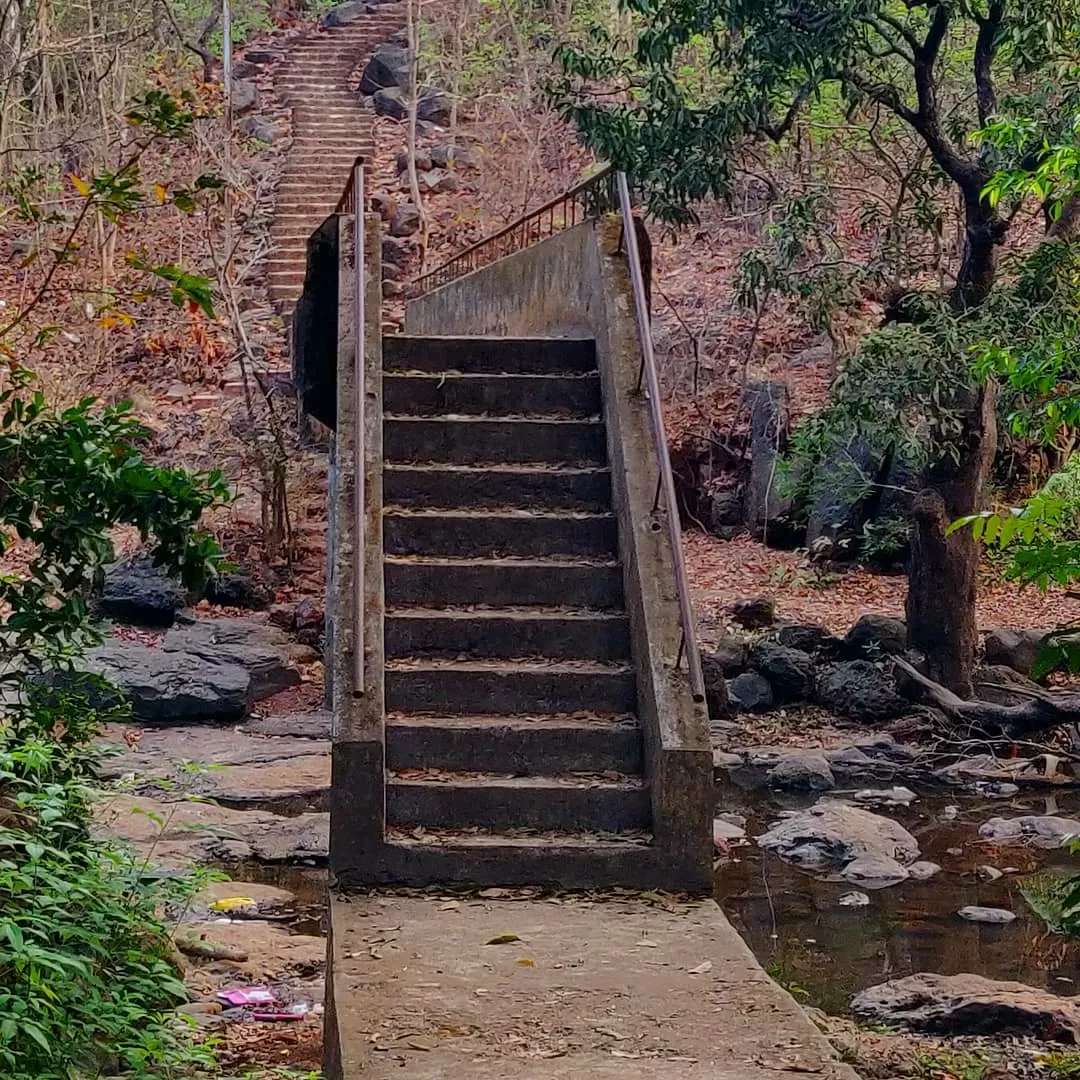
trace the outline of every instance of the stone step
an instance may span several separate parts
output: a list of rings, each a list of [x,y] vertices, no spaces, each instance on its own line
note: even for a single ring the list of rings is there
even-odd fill
[[[479,337],[416,337],[401,335],[384,336],[383,347],[384,366],[387,370],[401,372],[458,372],[476,374],[562,374],[596,371],[595,346],[593,340],[561,339],[506,339]]]
[[[399,606],[430,604],[434,596],[447,605],[563,605],[578,604],[593,609],[621,608],[624,601],[622,571],[616,560],[559,559],[555,558],[521,559],[388,556],[384,564],[386,604]]]
[[[631,713],[637,709],[635,679],[631,666],[593,662],[504,662],[432,660],[387,660],[385,675],[386,710],[393,712],[440,715],[448,713],[467,715],[530,715],[574,712]]]
[[[519,836],[477,831],[426,830],[418,836],[405,829],[390,829],[380,872],[384,883],[407,881],[414,885],[462,884],[476,887],[557,884],[563,888],[589,889],[610,887],[613,882],[640,890],[670,887],[671,870],[656,858],[647,833],[626,833],[625,838],[578,833],[554,833]]]
[[[511,773],[517,775],[546,775],[571,772],[599,772],[612,771],[629,775],[639,774],[643,767],[642,733],[635,717],[610,718],[557,715],[530,717],[485,716],[425,716],[393,714],[387,717],[386,732],[387,769],[395,770],[438,768],[456,772]]]
[[[385,460],[396,462],[447,462],[457,464],[475,464],[486,462],[604,463],[606,459],[605,427],[602,421],[524,418],[503,420],[484,417],[456,416],[424,418],[407,416],[385,415],[383,426]]]
[[[485,659],[539,657],[554,659],[623,660],[630,656],[629,622],[626,614],[615,609],[598,610],[532,607],[475,609],[471,608],[424,608],[411,606],[387,611],[384,620],[385,655],[390,658],[421,657],[469,657]]]
[[[386,508],[383,520],[384,549],[390,555],[454,556],[465,557],[530,557],[558,555],[585,557],[614,556],[617,549],[617,527],[615,517],[609,513],[512,510],[409,510],[401,508]]]
[[[652,822],[648,788],[639,777],[605,779],[593,776],[559,776],[507,777],[491,774],[444,774],[438,777],[417,779],[390,776],[386,788],[387,825],[451,828],[481,827],[494,830],[522,828],[574,831],[583,830],[607,832],[647,828]]]
[[[386,503],[406,507],[518,507],[594,511],[607,510],[611,504],[610,471],[603,467],[561,468],[548,466],[507,465],[480,466],[388,464],[383,469],[383,494]]]
[[[592,417],[601,413],[601,402],[599,375],[591,372],[578,375],[525,375],[441,373],[411,373],[390,371],[383,375],[384,409],[389,413],[420,415],[467,414]]]

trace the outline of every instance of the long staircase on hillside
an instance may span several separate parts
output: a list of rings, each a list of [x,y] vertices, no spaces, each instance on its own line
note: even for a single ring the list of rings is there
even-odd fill
[[[634,858],[651,825],[621,572],[595,349],[591,341],[387,337],[383,343],[383,392],[387,821],[395,843],[512,841],[605,848],[605,857]]]
[[[329,673],[334,714],[330,868],[339,886],[455,882],[489,886],[546,883],[569,887],[708,888],[711,874],[712,762],[692,617],[681,560],[675,504],[648,328],[647,300],[625,181],[621,217],[603,213],[612,178],[604,174],[569,192],[557,218],[552,206],[496,238],[495,258],[473,252],[419,284],[406,310],[406,335],[381,335],[379,218],[352,212],[354,186],[309,239],[304,287],[294,325],[294,371],[303,409],[334,430],[330,492]]]

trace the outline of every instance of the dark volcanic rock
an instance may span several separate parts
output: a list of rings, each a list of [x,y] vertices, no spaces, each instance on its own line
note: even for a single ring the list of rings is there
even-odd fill
[[[780,702],[802,701],[810,699],[813,695],[815,675],[814,662],[807,653],[772,642],[765,642],[755,647],[750,654],[750,666],[766,678],[772,687],[775,698]]]
[[[771,626],[775,620],[775,605],[772,597],[761,597],[739,599],[732,605],[732,618],[734,622],[746,629],[759,629]]]
[[[832,656],[841,645],[840,639],[834,636],[826,627],[816,624],[794,624],[779,628],[776,635],[779,644],[811,654],[821,652]]]
[[[793,499],[783,489],[780,459],[787,447],[789,423],[789,391],[786,384],[775,382],[759,382],[748,385],[743,396],[743,405],[750,413],[750,439],[751,475],[744,495],[745,521],[752,534],[766,542],[790,543],[794,534],[798,532],[793,520]]]
[[[212,604],[227,607],[233,607],[256,611],[265,610],[273,600],[273,592],[268,588],[259,584],[248,574],[241,571],[218,574],[212,578],[206,589],[206,599]]]
[[[727,690],[729,700],[736,710],[748,712],[764,712],[772,708],[774,701],[771,685],[760,675],[753,672],[747,672],[737,676],[728,683]]]
[[[408,109],[403,92],[398,87],[388,87],[377,90],[372,97],[376,114],[399,120],[405,119],[408,114]]]
[[[829,765],[823,754],[818,751],[791,752],[783,758],[767,773],[767,783],[772,789],[796,793],[821,792],[831,790],[835,787],[835,780]]]
[[[408,87],[410,79],[410,66],[408,49],[388,42],[380,45],[375,49],[362,74],[360,86],[361,92],[365,94],[376,94],[381,89],[394,88],[404,92]]]
[[[817,673],[816,701],[822,706],[848,718],[869,722],[886,721],[905,714],[909,709],[908,703],[895,692],[889,680],[877,666],[866,660],[858,660],[830,665]]]
[[[166,627],[172,625],[179,610],[184,606],[186,595],[182,586],[147,556],[139,556],[131,560],[114,564],[105,570],[102,591],[97,603],[97,610],[102,616],[124,623],[153,627]]]
[[[986,665],[1001,665],[1012,669],[1028,677],[1044,647],[1043,640],[1048,631],[1034,630],[1022,630],[1016,631],[998,629],[990,632],[986,637],[984,644],[984,656]]]
[[[849,630],[844,639],[845,648],[853,655],[873,657],[883,655],[899,655],[905,653],[907,646],[907,628],[904,620],[889,616],[868,613],[861,616]]]

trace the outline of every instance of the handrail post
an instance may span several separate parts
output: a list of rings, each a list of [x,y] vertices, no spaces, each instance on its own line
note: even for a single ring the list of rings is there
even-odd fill
[[[642,353],[642,366],[659,469],[658,490],[662,489],[666,506],[666,527],[673,560],[683,636],[680,653],[685,652],[692,696],[697,703],[705,700],[704,680],[696,637],[696,627],[683,555],[677,502],[662,413],[661,396],[653,346],[647,300],[627,178],[624,172],[616,172],[615,180],[622,220],[624,244],[628,262]],[[681,656],[675,661],[678,668]]]
[[[354,338],[353,417],[353,483],[354,506],[353,539],[353,696],[363,696],[365,688],[364,639],[364,611],[365,591],[364,568],[365,512],[365,342],[366,331],[364,259],[365,255],[364,214],[365,201],[363,163],[357,158],[352,175],[354,268],[353,323]]]

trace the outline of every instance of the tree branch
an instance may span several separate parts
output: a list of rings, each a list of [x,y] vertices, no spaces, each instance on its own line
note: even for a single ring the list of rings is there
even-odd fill
[[[1004,0],[991,0],[987,16],[978,18],[979,25],[974,54],[974,75],[976,84],[978,111],[980,123],[983,127],[997,110],[997,94],[993,76],[993,63],[998,47],[997,37],[1004,15]]]

